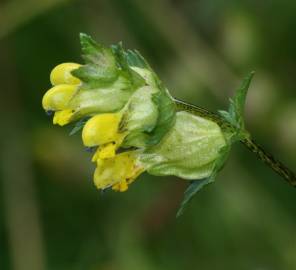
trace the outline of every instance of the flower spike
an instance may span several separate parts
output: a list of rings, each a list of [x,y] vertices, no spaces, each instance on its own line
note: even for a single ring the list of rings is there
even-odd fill
[[[92,150],[93,154],[92,160],[96,165],[94,176],[94,183],[97,188],[103,191],[109,188],[122,192],[127,190],[132,182],[144,171],[157,176],[173,175],[189,181],[190,185],[185,193],[185,197],[178,214],[182,213],[185,205],[201,188],[214,181],[217,174],[223,167],[228,157],[232,144],[238,141],[242,142],[266,163],[296,187],[296,175],[256,145],[245,128],[243,112],[247,91],[254,73],[252,73],[246,78],[232,100],[228,111],[220,111],[220,114],[211,113],[205,109],[174,99],[144,58],[136,51],[124,50],[121,43],[108,47],[98,43],[86,34],[80,34],[80,40],[85,64],[68,63],[60,64],[53,69],[50,75],[52,87],[43,95],[42,106],[47,113],[54,113],[53,123],[63,126],[72,122],[77,122],[70,135],[82,130],[82,141],[85,147]]]

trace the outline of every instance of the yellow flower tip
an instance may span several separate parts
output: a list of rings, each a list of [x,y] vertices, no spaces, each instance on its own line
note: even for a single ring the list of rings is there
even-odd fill
[[[99,158],[99,156],[101,149],[98,147],[94,155],[93,156],[91,161],[93,162],[97,162],[97,161]]]
[[[73,85],[61,84],[63,85],[58,85],[53,87],[45,93],[42,100],[42,104],[43,108],[47,111],[52,110],[54,111],[67,109],[68,103],[73,96],[77,89],[77,86]]]
[[[74,112],[70,109],[66,110],[64,110],[55,112],[53,120],[53,124],[57,124],[61,126],[63,126],[67,124],[71,121],[71,118]]]
[[[144,168],[137,163],[137,155],[132,152],[127,152],[116,155],[115,157],[107,159],[97,159],[97,167],[95,171],[94,178],[94,183],[98,189],[104,189],[111,186],[113,190],[123,191],[127,190],[129,184],[134,181],[139,174],[144,171]]]
[[[72,63],[64,63],[55,67],[52,71],[50,75],[50,80],[52,85],[66,84],[75,85],[80,84],[80,80],[72,75],[71,72],[72,71],[80,67],[81,66],[80,64]]]
[[[113,185],[112,188],[115,191],[124,192],[128,190],[128,185],[126,180],[124,180],[120,181],[120,182]]]
[[[116,152],[116,144],[112,142],[104,145],[98,148],[94,155],[92,159],[92,162],[96,162],[99,159],[104,159],[113,158],[115,156]]]
[[[101,145],[112,142],[117,142],[122,136],[122,134],[119,134],[118,131],[121,115],[120,113],[108,113],[104,114],[101,114],[94,116],[86,122],[82,132],[82,139],[85,146],[90,147],[94,146]]]

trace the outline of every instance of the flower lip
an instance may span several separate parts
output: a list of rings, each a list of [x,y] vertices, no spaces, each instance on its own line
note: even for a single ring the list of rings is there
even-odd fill
[[[139,155],[137,151],[128,151],[130,152],[125,152],[108,159],[97,159],[97,167],[95,171],[94,178],[94,182],[98,189],[104,190],[112,187],[113,190],[122,192],[128,190],[128,185],[132,183],[145,169],[138,161],[138,155]]]
[[[71,122],[71,119],[74,113],[74,111],[70,109],[65,109],[67,110],[56,111],[54,115],[53,122],[53,124],[57,124],[61,126],[63,126]]]

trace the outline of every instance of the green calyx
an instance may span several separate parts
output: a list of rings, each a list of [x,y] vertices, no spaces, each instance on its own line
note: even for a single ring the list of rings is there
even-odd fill
[[[250,136],[249,132],[245,129],[244,115],[244,111],[246,100],[247,93],[251,82],[255,72],[251,72],[243,81],[240,87],[236,91],[234,98],[230,99],[230,103],[228,111],[219,111],[220,117],[217,115],[200,108],[200,110],[195,109],[195,114],[200,114],[206,119],[213,119],[214,122],[219,123],[223,130],[223,134],[225,139],[225,143],[219,150],[217,154],[217,158],[213,161],[211,170],[209,175],[205,177],[200,181],[192,181],[184,193],[184,198],[179,209],[177,213],[178,218],[183,212],[188,202],[190,202],[194,195],[204,187],[209,184],[214,182],[218,173],[224,166],[228,158],[231,148],[232,144],[239,141],[249,140]],[[186,107],[186,105],[182,102],[178,102],[179,107]],[[191,109],[195,107],[191,107]]]
[[[147,171],[154,175],[173,175],[190,180],[194,180],[206,178],[210,176],[213,170],[213,164],[219,156],[220,149],[226,145],[226,142],[223,134],[219,126],[213,122],[191,114],[186,112],[178,112],[176,118],[175,124],[160,143],[146,150],[142,157],[141,161],[148,166]]]

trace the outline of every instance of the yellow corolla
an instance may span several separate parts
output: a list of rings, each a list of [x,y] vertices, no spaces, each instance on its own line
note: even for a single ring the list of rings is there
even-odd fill
[[[80,80],[72,75],[71,71],[80,67],[80,64],[70,63],[65,63],[59,65],[53,69],[50,76],[50,80],[53,86],[50,90],[47,91],[43,97],[42,102],[43,108],[47,111],[52,111],[56,113],[53,119],[53,123],[58,124],[62,126],[70,122],[70,120],[73,114],[73,110],[69,106],[69,102],[73,96],[76,92],[80,83]]]
[[[115,152],[122,142],[125,136],[125,132],[120,132],[119,127],[121,120],[122,115],[119,111],[119,113],[111,113],[99,114],[94,116],[87,121],[82,131],[82,138],[84,146],[90,147],[99,146],[92,160],[95,161],[98,159],[103,159],[110,158],[115,156]]]
[[[79,68],[82,65],[75,63],[62,63],[54,68],[51,73],[50,76],[50,80],[52,85],[56,85],[65,84],[75,85],[80,84],[80,80],[72,75],[71,72],[72,71]]]
[[[53,124],[57,124],[61,126],[63,126],[69,123],[73,114],[73,110],[71,109],[64,109],[66,110],[56,111],[53,118]]]
[[[122,192],[128,190],[128,185],[134,181],[138,175],[139,175],[144,171],[144,167],[138,162],[137,155],[137,151],[128,151],[130,152],[125,152],[117,155],[112,158],[106,159],[97,159],[97,167],[94,174],[94,183],[98,189],[104,189],[110,187],[114,190]]]
[[[57,111],[66,109],[69,101],[71,99],[77,88],[77,86],[75,85],[60,84],[53,87],[44,94],[42,101],[42,105],[44,109],[48,111],[50,110]]]

